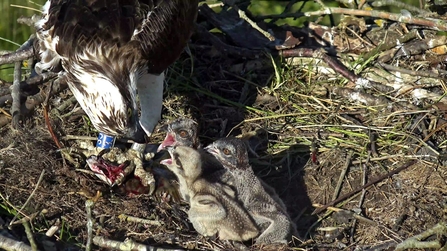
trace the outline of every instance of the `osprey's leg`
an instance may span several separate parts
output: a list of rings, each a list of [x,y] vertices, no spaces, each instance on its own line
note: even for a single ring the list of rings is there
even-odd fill
[[[148,137],[150,137],[155,127],[158,123],[161,117],[161,113],[163,101],[163,85],[165,77],[164,72],[159,75],[147,74],[142,75],[140,79],[137,82],[137,88],[141,111],[140,122],[141,125]]]
[[[162,72],[160,75],[146,74],[142,75],[137,82],[137,88],[141,112],[140,123],[149,138],[161,117],[163,93],[163,87],[165,75]],[[140,179],[143,185],[149,187],[150,193],[152,193],[155,189],[155,180],[153,174],[149,173],[145,171],[142,164],[136,163],[134,175]],[[140,154],[140,160],[142,161],[145,149],[146,149],[146,144],[133,143],[131,149]]]
[[[107,135],[103,133],[99,133],[96,145],[97,148],[108,149],[112,148],[114,146],[115,138],[114,136]]]
[[[95,156],[89,158],[88,165],[93,172],[104,181],[110,185],[120,185],[128,173],[130,166],[134,166],[134,174],[135,178],[131,178],[128,182],[132,183],[129,193],[133,193],[134,187],[145,187],[151,195],[155,189],[155,180],[153,174],[144,170],[143,163],[146,144],[134,143],[129,151],[125,153],[119,153],[115,151],[111,154],[104,155],[105,159],[99,158]],[[141,77],[137,82],[138,95],[141,109],[140,123],[149,138],[150,137],[161,116],[163,91],[164,73],[158,75],[146,74]],[[99,134],[96,146],[96,151],[103,149],[112,148],[114,143],[114,137],[103,134]],[[123,163],[130,160],[132,165],[115,165],[110,162]],[[139,191],[142,189],[135,189]],[[138,186],[134,185],[138,183]]]

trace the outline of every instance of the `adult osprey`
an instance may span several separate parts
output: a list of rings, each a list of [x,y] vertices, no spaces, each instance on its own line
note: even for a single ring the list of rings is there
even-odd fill
[[[160,117],[162,104],[164,72],[170,64],[175,61],[183,50],[192,32],[197,12],[198,0],[48,0],[43,9],[43,16],[36,24],[38,42],[36,43],[41,60],[36,66],[37,73],[50,70],[60,72],[60,78],[67,82],[69,87],[97,130],[108,135],[132,139],[137,142],[144,143],[146,134],[150,136]],[[141,118],[138,117],[137,94],[141,109]]]

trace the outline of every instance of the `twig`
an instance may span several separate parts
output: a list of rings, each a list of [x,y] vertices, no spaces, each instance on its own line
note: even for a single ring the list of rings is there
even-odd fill
[[[351,161],[353,153],[350,151],[347,156],[346,158],[344,167],[341,173],[340,174],[339,179],[336,186],[334,193],[332,197],[332,200],[335,200],[338,196],[340,192],[343,181],[345,177]]]
[[[92,141],[96,141],[97,139],[97,137],[85,136],[71,135],[67,135],[62,137],[63,140],[75,140]],[[130,142],[125,142],[127,143],[131,142],[129,141]]]
[[[405,164],[400,167],[393,170],[384,175],[383,175],[371,180],[371,181],[357,189],[350,192],[329,203],[322,207],[315,210],[312,214],[313,215],[317,214],[325,210],[330,206],[332,206],[352,196],[366,188],[394,175],[408,168],[418,162],[416,161],[418,160],[413,160]]]
[[[368,106],[378,106],[391,107],[399,105],[397,104],[391,104],[390,105],[391,101],[385,97],[381,96],[375,96],[360,89],[356,89],[340,87],[331,87],[333,88],[328,88],[330,89],[332,93],[347,99],[351,101],[358,102]]]
[[[433,249],[438,250],[442,247],[440,242],[439,240],[423,241],[421,241],[435,234],[440,235],[446,235],[447,233],[447,226],[446,224],[441,222],[436,225],[432,228],[423,232],[423,233],[414,236],[409,238],[402,242],[397,245],[395,250],[398,251],[408,249]]]
[[[20,86],[21,90],[27,89],[26,88],[27,86],[32,85],[39,85],[47,82],[48,81],[57,77],[57,73],[51,72],[45,72],[41,74],[33,77],[32,77],[20,82]]]
[[[33,47],[32,47],[34,40],[34,35],[31,35],[29,39],[15,52],[11,54],[4,55],[0,57],[0,65],[8,62],[3,62],[2,59],[9,60],[14,60],[9,62],[9,63],[15,62],[14,71],[14,80],[11,94],[12,102],[11,113],[13,117],[11,123],[13,128],[17,129],[19,124],[20,116],[20,90],[21,72],[22,60],[32,57],[33,53]],[[23,56],[23,52],[27,52],[27,57],[22,58],[18,56]],[[29,55],[29,51],[32,53]]]
[[[284,9],[282,13],[286,13],[290,11],[292,8],[294,4],[298,2],[298,0],[293,0],[289,1],[289,2]],[[278,18],[275,18],[271,19],[270,23],[274,23],[280,19]],[[318,3],[320,3],[319,1]]]
[[[41,84],[46,82],[57,77],[57,73],[51,72],[45,72],[43,73],[38,75],[27,79],[27,80],[21,82],[21,85],[30,85]]]
[[[86,251],[90,251],[91,249],[93,237],[93,227],[94,221],[92,217],[92,208],[94,205],[94,201],[89,199],[87,200],[86,200],[85,204],[87,216],[87,236]]]
[[[146,245],[134,242],[133,240],[127,239],[123,242],[116,241],[107,239],[103,237],[99,236],[95,236],[93,239],[93,243],[98,246],[110,249],[122,250],[151,251],[182,251],[185,249],[176,249],[164,248]]]
[[[367,167],[369,163],[369,160],[371,156],[371,150],[369,150],[366,162],[364,165],[361,165],[363,170],[362,181],[362,186],[364,186],[366,184],[367,180]],[[363,189],[361,195],[359,199],[358,207],[359,215],[361,212],[361,210],[366,193],[366,189]],[[351,240],[353,243],[355,242],[354,235],[357,223],[357,218],[355,218],[352,223],[351,234]],[[371,135],[373,134],[370,131],[370,135]],[[372,144],[374,144],[374,142],[369,143]],[[370,137],[371,140],[371,136]]]
[[[392,50],[396,48],[396,47],[405,43],[411,40],[418,38],[418,31],[416,30],[412,30],[404,35],[400,37],[399,37],[395,40],[391,40],[384,42],[380,43],[377,47],[370,51],[366,53],[361,57],[363,60],[367,60],[373,57],[374,57],[378,56],[380,52],[382,52],[386,53],[387,50]],[[391,57],[384,56],[387,54],[384,54],[380,56],[379,57],[377,61],[380,62],[386,62],[392,59]],[[430,43],[431,44],[434,42]]]
[[[353,217],[353,218],[368,224],[373,226],[377,226],[380,225],[376,222],[372,220],[362,216],[352,211],[335,207],[327,207],[327,209],[336,212],[343,212]],[[312,206],[317,207],[322,207],[325,205],[317,204],[312,204]]]
[[[38,216],[42,214],[43,215],[49,212],[48,211],[47,209],[43,209],[41,210],[33,213],[23,218],[10,223],[10,226],[19,224],[23,224],[23,222],[30,222]]]
[[[429,14],[431,13],[427,11],[409,4],[404,3],[404,2],[393,0],[375,0],[370,4],[374,7],[378,7],[387,6],[393,5],[398,7],[401,9],[405,9],[409,11],[421,14]]]
[[[235,10],[236,8],[239,15],[239,17],[247,22],[255,29],[263,35],[272,42],[276,40],[276,38],[272,35],[258,26],[256,22],[252,21],[246,14],[243,10],[241,10],[236,6],[234,6]]]
[[[206,4],[209,6],[207,7],[214,8],[220,7],[224,6],[224,4],[222,1],[221,3],[210,4]]]
[[[27,221],[23,221],[22,224],[24,226],[26,235],[29,242],[30,242],[31,248],[34,251],[38,250],[37,245],[34,239],[33,234],[30,225],[31,224]]]
[[[260,20],[275,18],[299,18],[304,16],[309,17],[314,16],[318,16],[334,14],[342,14],[360,16],[374,17],[384,19],[386,19],[403,23],[420,25],[424,26],[440,31],[447,31],[447,24],[445,21],[437,19],[430,19],[418,18],[401,14],[385,12],[384,11],[366,10],[349,9],[341,8],[330,8],[325,8],[319,11],[308,12],[302,13],[285,13],[277,15],[266,15],[258,17]]]
[[[444,78],[439,74],[434,72],[417,70],[417,71],[410,70],[387,64],[383,63],[378,63],[375,65],[380,66],[389,71],[394,71],[399,72],[410,75],[415,76],[425,77],[430,78]]]
[[[14,240],[10,238],[0,235],[0,248],[9,251],[33,251],[30,246],[27,245],[22,242]]]
[[[359,10],[340,8],[333,8],[329,7],[319,11],[307,12],[303,15],[308,17],[313,16],[317,16],[335,14],[342,14],[359,16],[378,17],[376,18],[386,19],[398,22],[409,24],[413,24],[425,26],[439,31],[447,31],[447,24],[445,21],[436,19],[428,19],[412,17],[411,15],[407,15],[400,13],[393,13],[381,11],[371,10]]]
[[[0,192],[0,197],[7,205],[11,207],[19,213],[23,215],[25,217],[30,218],[18,208],[12,204],[12,203],[8,201],[6,197],[1,193]],[[11,145],[7,147],[8,149]],[[12,222],[10,225],[13,224]]]
[[[385,86],[375,82],[359,77],[340,62],[334,58],[326,54],[326,51],[322,48],[317,49],[303,48],[296,48],[290,49],[282,50],[278,52],[279,55],[285,57],[310,57],[314,58],[321,59],[330,67],[336,72],[340,74],[351,82],[355,83],[357,87],[364,88],[371,88],[373,87],[380,90],[385,88],[384,93],[393,89],[393,88]]]
[[[423,143],[427,142],[435,133],[447,127],[447,123],[446,123],[444,124],[443,124],[439,126],[429,133],[422,141],[413,151],[413,153],[417,153],[419,150],[423,145]]]
[[[375,251],[388,250],[392,250],[389,248],[395,247],[396,245],[396,241],[394,240],[390,240],[381,243],[374,246],[370,246],[369,248],[363,250],[366,251]]]
[[[75,104],[77,101],[75,96],[72,96],[66,100],[58,107],[57,107],[55,111],[58,113],[63,111],[73,104]],[[72,114],[75,110],[75,109],[73,109],[74,111],[72,112],[70,112],[61,116],[62,118],[65,117],[71,116]]]
[[[124,214],[120,214],[118,217],[120,220],[125,221],[139,223],[151,225],[157,226],[161,226],[162,224],[160,221],[156,220],[150,220],[136,217],[130,216]]]
[[[35,186],[32,192],[20,209],[19,212],[20,212],[27,206],[31,199],[34,195],[36,191],[43,179],[45,173],[45,169],[43,169]],[[14,221],[15,221],[16,217],[15,215],[14,218],[11,220],[10,227]]]
[[[4,114],[6,117],[11,118],[13,117],[6,111],[2,108],[0,108],[0,113]]]
[[[47,126],[49,132],[52,138],[56,145],[59,149],[63,148],[61,144],[53,130],[49,116],[48,109],[48,101],[51,95],[52,85],[53,87],[53,82],[51,82],[49,88],[48,87],[48,92],[46,98],[44,102],[44,110],[43,115],[44,113],[45,122]]]
[[[42,89],[39,93],[32,96],[28,96],[27,98],[28,98],[25,104],[27,110],[32,110],[43,102],[47,96],[44,90]],[[53,83],[52,91],[51,91],[53,94],[58,93],[66,89],[67,88],[67,84],[65,81],[61,81],[61,78],[57,78]],[[12,99],[10,94],[3,96],[0,97],[0,107],[1,107],[5,106],[8,102],[12,102]]]
[[[20,109],[21,105],[20,98],[20,87],[21,73],[21,69],[22,61],[19,61],[15,63],[14,70],[14,79],[11,94],[12,99],[12,103],[11,110],[12,120],[11,124],[14,129],[18,128],[21,115]]]
[[[15,62],[22,61],[34,56],[34,50],[32,44],[33,46],[34,40],[34,35],[32,35],[17,51],[0,56],[0,65],[5,64],[9,64]]]

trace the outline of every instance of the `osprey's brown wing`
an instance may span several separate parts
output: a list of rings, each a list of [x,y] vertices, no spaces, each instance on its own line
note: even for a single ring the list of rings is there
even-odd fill
[[[156,1],[140,0],[141,9],[146,15],[146,19],[143,20],[142,25],[132,39],[140,42],[142,49],[142,55],[148,62],[148,66],[149,73],[158,74],[162,72],[179,57],[192,33],[197,14],[198,6],[198,0],[162,0]],[[148,8],[144,9],[145,5]]]

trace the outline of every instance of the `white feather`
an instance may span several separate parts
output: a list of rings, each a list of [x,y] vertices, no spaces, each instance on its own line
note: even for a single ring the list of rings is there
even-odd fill
[[[119,117],[125,118],[127,113],[127,107],[126,107],[122,96],[117,86],[112,83],[112,81],[100,73],[93,73],[83,70],[78,64],[71,64],[71,73],[79,80],[79,84],[83,86],[82,88],[86,90],[90,95],[85,96],[76,88],[71,84],[69,84],[70,89],[80,104],[91,120],[91,121],[96,128],[101,128],[96,125],[98,125],[106,123],[100,119],[103,117],[109,118],[117,114],[123,114]],[[116,120],[118,130],[126,131],[129,128],[120,120]],[[113,107],[110,106],[111,100],[113,100]],[[110,131],[105,133],[111,133]]]
[[[135,29],[132,37],[131,40],[134,40],[139,33],[143,30],[146,25],[146,22],[147,24],[149,18],[154,11],[149,11],[145,19],[143,19],[141,27],[141,29]],[[154,9],[154,10],[158,8],[157,5]]]
[[[56,51],[56,47],[59,41],[59,36],[53,37],[50,35],[55,27],[52,27],[45,30],[44,27],[47,22],[49,17],[48,13],[52,2],[48,0],[45,4],[42,9],[42,18],[35,23],[37,38],[41,41],[39,54],[43,60],[36,64],[36,69],[38,73],[40,73],[45,70],[51,69],[59,64],[61,57]]]

